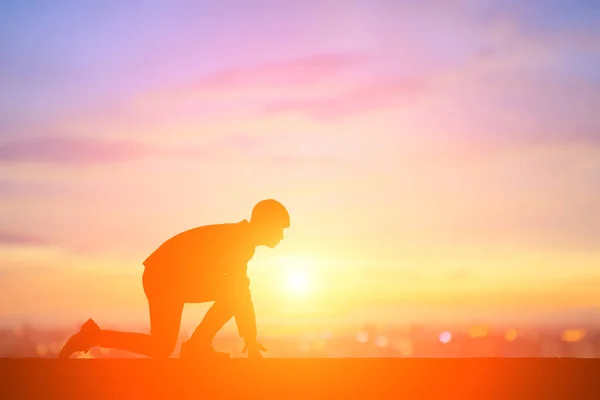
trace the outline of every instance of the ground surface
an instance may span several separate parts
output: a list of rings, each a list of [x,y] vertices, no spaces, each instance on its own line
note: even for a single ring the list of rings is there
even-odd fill
[[[208,398],[278,398],[372,398],[461,399],[522,398],[536,399],[557,398],[574,399],[586,394],[588,398],[600,398],[600,359],[557,359],[265,359],[257,361],[236,359],[211,365],[196,364],[175,359],[160,361],[145,359],[73,359],[63,362],[53,359],[0,359],[0,399],[66,399],[70,398],[91,399]]]

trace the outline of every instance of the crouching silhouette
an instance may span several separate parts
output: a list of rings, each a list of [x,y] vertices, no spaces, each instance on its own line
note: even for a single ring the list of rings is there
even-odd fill
[[[285,207],[276,200],[269,199],[258,202],[254,207],[249,221],[245,219],[239,222],[200,226],[178,234],[166,241],[145,260],[142,281],[149,308],[151,334],[103,330],[91,318],[65,343],[59,355],[60,359],[68,358],[75,352],[87,352],[93,347],[123,350],[154,358],[166,358],[170,356],[177,343],[184,304],[215,301],[187,342],[182,343],[180,358],[192,358],[229,357],[229,354],[216,351],[211,344],[217,332],[234,316],[239,334],[245,341],[244,352],[248,351],[248,358],[262,358],[261,351],[267,351],[258,341],[255,314],[247,274],[247,264],[252,258],[257,246],[275,247],[283,238],[283,231],[290,226],[290,216]]]

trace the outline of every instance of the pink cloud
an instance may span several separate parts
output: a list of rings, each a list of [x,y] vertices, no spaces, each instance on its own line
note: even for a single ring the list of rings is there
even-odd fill
[[[147,145],[139,142],[129,141],[107,141],[96,139],[61,136],[45,136],[14,140],[11,142],[0,145],[0,162],[10,163],[19,162],[28,162],[75,165],[115,163],[150,157],[216,157],[223,156],[230,152],[251,152],[262,147],[266,144],[266,138],[262,138],[239,134],[216,139],[196,148],[171,148]]]
[[[275,85],[288,85],[295,86],[319,83],[330,78],[349,71],[367,61],[366,55],[359,53],[334,53],[330,54],[319,54],[283,61],[251,66],[241,66],[229,68],[218,71],[203,78],[191,85],[191,90],[203,90],[237,88],[245,86],[258,85],[268,86]]]
[[[37,162],[57,164],[89,164],[119,162],[138,158],[146,156],[153,151],[149,148],[141,144],[133,142],[110,142],[72,137],[47,136],[22,139],[16,139],[11,142],[0,145],[0,162]]]
[[[317,155],[294,153],[282,155],[269,148],[275,138],[271,137],[261,137],[243,134],[234,134],[226,136],[215,138],[204,143],[189,147],[164,147],[144,144],[140,142],[130,141],[106,141],[95,139],[61,136],[45,136],[16,140],[0,145],[0,163],[9,163],[30,162],[56,165],[77,166],[118,163],[148,158],[186,158],[201,161],[220,159],[251,159],[257,162],[265,162],[280,165],[295,165],[299,163],[336,163],[330,157]],[[0,186],[0,192],[4,187]]]
[[[339,166],[343,164],[343,160],[333,157],[329,154],[318,154],[314,152],[304,153],[300,148],[290,149],[286,139],[282,140],[275,137],[256,136],[241,134],[237,134],[228,136],[217,138],[206,143],[202,146],[177,150],[173,150],[175,155],[206,160],[211,159],[218,159],[231,158],[239,160],[241,155],[244,159],[259,163],[263,162],[269,164],[283,167],[304,165]],[[287,144],[282,148],[276,145],[282,143]],[[303,136],[300,132],[299,136]]]
[[[49,242],[37,236],[26,234],[22,234],[11,232],[0,232],[0,245],[11,245],[9,246],[18,245],[44,245],[49,244]]]
[[[263,111],[268,115],[273,114],[296,112],[305,113],[314,117],[327,119],[339,116],[376,110],[399,107],[409,103],[426,91],[425,81],[421,79],[407,79],[383,80],[368,83],[328,96],[297,99],[292,98],[275,100],[267,104]]]
[[[116,163],[150,157],[178,157],[182,156],[193,157],[207,157],[222,154],[228,149],[244,149],[261,145],[260,141],[241,135],[234,135],[198,148],[167,148],[146,145],[139,142],[129,141],[105,141],[96,139],[61,136],[45,136],[22,139],[18,139],[0,146],[0,162],[10,163],[21,162],[30,162],[54,164],[77,165]]]

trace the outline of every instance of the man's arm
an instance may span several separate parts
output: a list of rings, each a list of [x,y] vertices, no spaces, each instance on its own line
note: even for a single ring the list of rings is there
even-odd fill
[[[257,332],[255,311],[249,286],[250,286],[250,282],[247,276],[245,267],[242,271],[231,272],[233,293],[232,294],[234,302],[234,315],[238,329],[239,336],[244,338],[247,343],[252,343],[256,341]]]
[[[239,280],[245,282],[243,287],[240,282],[240,296],[235,314],[236,321],[238,328],[239,336],[244,338],[245,344],[243,351],[244,352],[248,351],[248,358],[262,358],[261,351],[266,351],[268,350],[257,341],[257,331],[255,313],[250,291],[249,288],[249,280],[244,273],[244,277]]]

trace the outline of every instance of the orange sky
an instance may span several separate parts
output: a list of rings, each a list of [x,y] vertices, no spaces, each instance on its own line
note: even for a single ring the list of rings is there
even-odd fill
[[[183,5],[137,8],[110,2],[96,10],[64,4],[51,10],[13,8],[5,12],[6,55],[0,75],[7,78],[0,100],[11,106],[0,113],[0,318],[79,320],[97,315],[99,320],[147,320],[141,281],[141,263],[164,239],[194,226],[248,219],[255,201],[274,197],[288,206],[293,220],[284,242],[275,250],[259,249],[249,269],[258,317],[275,319],[325,315],[344,319],[357,312],[366,318],[391,307],[415,307],[438,314],[446,310],[518,310],[598,306],[600,222],[596,210],[600,195],[600,121],[594,111],[600,106],[600,76],[591,66],[600,61],[600,33],[584,12],[565,14],[566,4],[486,6],[459,1],[451,7],[430,0],[414,5],[377,5],[359,2],[342,6],[308,1],[277,7],[239,5],[245,12],[234,18],[221,4],[200,11]],[[304,270],[305,291],[292,292],[289,274]],[[384,311],[380,317],[393,320],[396,314]]]

